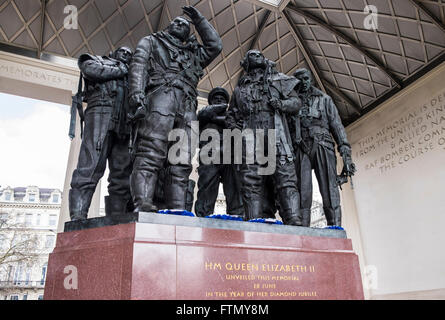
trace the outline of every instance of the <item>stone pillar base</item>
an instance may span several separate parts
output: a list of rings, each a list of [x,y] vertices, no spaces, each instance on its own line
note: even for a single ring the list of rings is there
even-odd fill
[[[286,226],[266,225],[254,223],[161,215],[149,213],[142,213],[123,224],[116,224],[111,219],[99,218],[93,219],[88,223],[78,224],[78,231],[74,222],[67,223],[65,229],[74,230],[58,234],[56,246],[49,259],[44,299],[157,299],[197,300],[214,299],[222,300],[325,299],[364,299],[357,254],[353,253],[351,240],[347,239],[344,231],[315,229]]]

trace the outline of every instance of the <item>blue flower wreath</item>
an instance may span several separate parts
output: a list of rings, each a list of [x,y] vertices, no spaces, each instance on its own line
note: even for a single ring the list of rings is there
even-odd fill
[[[206,218],[211,219],[230,220],[239,221],[243,221],[243,217],[241,216],[236,215],[220,214],[213,214],[208,216],[204,217]]]
[[[271,218],[263,219],[265,218],[258,218],[256,219],[252,219],[248,221],[250,222],[259,223],[274,224],[279,225],[283,225],[283,222],[279,220]]]
[[[160,210],[159,209],[158,214],[175,215],[186,216],[192,217],[195,217],[195,214],[191,212],[184,210],[171,210],[168,209],[164,210]]]
[[[326,227],[325,228],[325,229],[338,230],[345,230],[343,227],[339,226],[328,226]]]

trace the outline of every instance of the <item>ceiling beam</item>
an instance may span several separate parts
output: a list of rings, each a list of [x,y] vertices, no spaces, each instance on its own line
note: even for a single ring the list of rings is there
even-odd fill
[[[39,59],[41,58],[41,54],[43,49],[43,41],[45,22],[45,14],[46,10],[47,0],[41,0],[41,8],[40,19],[41,17],[40,24],[40,30],[38,42],[37,57]]]
[[[161,27],[163,18],[166,12],[167,6],[167,0],[164,0],[163,3],[161,12],[159,20],[155,30],[155,32],[157,32],[161,31],[160,28]]]
[[[438,18],[428,9],[421,3],[415,0],[410,0],[410,2],[422,12],[430,18],[434,24],[444,32],[445,32],[445,24]]]
[[[31,48],[24,46],[19,45],[12,43],[8,43],[1,41],[0,42],[0,51],[10,52],[11,53],[28,57],[37,58],[37,51],[35,48]]]
[[[324,79],[324,83],[327,89],[329,90],[346,102],[354,111],[356,113],[359,115],[361,115],[361,108],[351,99],[338,88],[333,85],[328,81]]]
[[[285,11],[290,11],[310,20],[327,31],[340,38],[363,55],[374,63],[378,69],[379,69],[389,77],[393,81],[398,85],[396,86],[402,87],[402,81],[386,67],[384,65],[378,58],[368,51],[362,47],[352,39],[324,21],[308,12],[299,8],[292,4],[290,4],[286,7]]]
[[[262,20],[259,26],[259,30],[256,32],[255,37],[252,41],[248,51],[249,51],[255,48],[256,47],[263,32],[266,26],[268,20],[271,14],[271,11],[266,9],[266,11],[265,15]]]
[[[285,9],[281,14],[285,21],[288,25],[294,37],[296,42],[302,53],[305,58],[306,62],[311,70],[316,81],[322,91],[326,91],[322,80],[320,74],[318,67],[312,55],[310,55],[308,50],[304,44],[303,39],[300,33],[293,22],[291,16]]]

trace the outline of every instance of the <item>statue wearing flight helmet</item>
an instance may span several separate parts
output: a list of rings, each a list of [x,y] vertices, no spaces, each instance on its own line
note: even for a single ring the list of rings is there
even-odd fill
[[[220,146],[218,163],[205,163],[201,160],[206,156],[212,157],[212,155],[204,155],[203,147],[207,144],[201,141],[200,146],[201,150],[200,159],[198,170],[199,177],[198,182],[198,192],[195,210],[196,215],[202,217],[213,214],[215,205],[219,191],[219,185],[222,184],[226,200],[226,204],[227,214],[243,216],[243,208],[240,190],[240,183],[236,173],[235,167],[232,163],[226,164],[223,163],[223,130],[227,128],[225,122],[228,105],[230,98],[229,94],[224,88],[216,87],[209,94],[208,100],[209,105],[203,108],[198,114],[201,133],[208,129],[212,129],[218,132]]]
[[[296,157],[296,167],[301,197],[301,216],[302,226],[309,227],[310,225],[312,198],[312,169],[314,169],[319,185],[323,203],[324,212],[328,225],[341,226],[341,217],[340,196],[338,188],[337,165],[335,150],[335,143],[344,163],[342,176],[347,177],[353,175],[356,170],[351,158],[351,147],[349,143],[337,109],[331,97],[314,87],[312,73],[308,70],[303,68],[295,71],[294,76],[301,81],[297,91],[303,105],[296,116],[289,121],[294,142],[294,149]]]
[[[184,210],[186,207],[187,191],[189,176],[192,170],[191,160],[194,152],[189,144],[188,150],[183,150],[189,160],[174,164],[167,160],[168,150],[171,144],[168,140],[169,133],[175,129],[182,129],[190,140],[191,132],[191,122],[196,120],[197,96],[197,85],[203,74],[203,69],[209,65],[222,50],[222,42],[214,28],[200,12],[193,7],[187,6],[183,8],[185,14],[190,18],[202,40],[202,45],[198,42],[195,36],[190,36],[190,22],[182,17],[178,17],[173,20],[166,31],[158,32],[143,38],[138,45],[130,69],[129,81],[130,85],[130,102],[135,135],[134,147],[135,157],[133,172],[131,176],[131,188],[136,212],[143,211],[152,212],[158,210],[153,200],[160,169],[165,166],[167,176],[164,187],[165,205],[170,209]]]
[[[130,129],[127,123],[128,102],[128,68],[133,54],[131,48],[121,47],[107,57],[95,56],[88,54],[84,54],[79,57],[78,65],[85,83],[85,90],[83,94],[83,101],[88,103],[84,114],[80,112],[84,124],[82,141],[77,168],[73,173],[69,195],[69,208],[71,220],[77,220],[86,219],[91,201],[98,182],[102,177],[106,168],[107,159],[110,172],[108,179],[109,183],[108,188],[109,195],[105,200],[105,209],[108,216],[120,215],[132,210],[132,204],[129,185],[129,178],[132,166],[128,149]]]
[[[259,50],[249,50],[241,63],[246,73],[240,80],[233,94],[227,116],[227,124],[230,129],[252,130],[253,132],[264,131],[264,141],[274,140],[269,135],[270,131],[274,132],[275,140],[272,147],[276,145],[276,153],[269,149],[268,145],[264,148],[267,154],[272,154],[276,167],[273,173],[260,175],[259,170],[262,165],[256,158],[251,164],[247,159],[247,151],[243,149],[243,156],[242,163],[239,167],[242,194],[246,220],[269,218],[264,208],[266,203],[271,204],[270,198],[274,196],[272,188],[264,188],[266,182],[270,180],[277,191],[280,209],[280,214],[283,219],[284,224],[297,225],[299,214],[299,199],[291,138],[286,118],[290,115],[297,112],[300,106],[300,102],[294,90],[298,83],[297,79],[285,75],[277,71],[273,62],[265,58]],[[259,138],[255,135],[255,140],[250,143],[256,146]],[[269,189],[270,194],[264,194]]]

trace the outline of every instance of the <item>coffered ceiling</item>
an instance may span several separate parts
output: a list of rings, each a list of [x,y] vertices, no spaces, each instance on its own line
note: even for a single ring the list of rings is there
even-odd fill
[[[218,0],[0,0],[0,50],[8,50],[41,58],[52,56],[75,58],[84,52],[105,55],[123,44],[134,49],[141,38],[149,34],[166,28],[171,19],[182,14],[181,5],[195,5],[215,27],[221,36],[224,44],[223,52],[206,70],[206,74],[199,85],[199,91],[204,97],[214,86],[223,86],[231,92],[236,85],[241,73],[240,60],[250,48],[261,49],[266,57],[277,62],[278,70],[290,75],[299,67],[310,68],[315,75],[317,86],[333,97],[345,124],[351,123],[445,60],[445,0]],[[63,11],[71,4],[78,9],[78,29],[65,29],[64,20],[69,14]],[[363,11],[367,7],[378,11],[373,29],[371,11]]]

